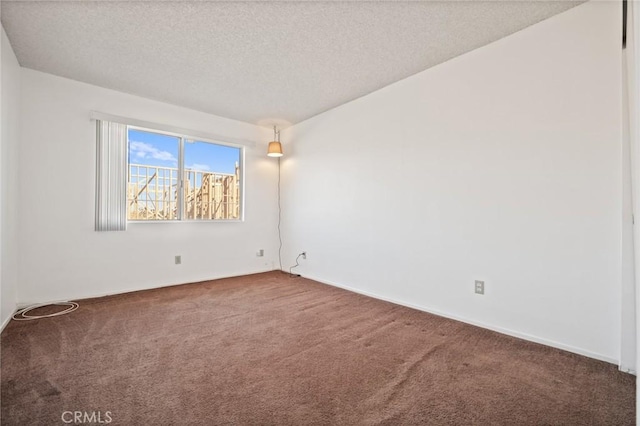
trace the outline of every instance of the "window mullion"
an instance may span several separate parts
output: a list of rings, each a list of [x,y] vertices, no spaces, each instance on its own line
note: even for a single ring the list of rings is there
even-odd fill
[[[178,170],[178,197],[177,204],[178,216],[178,220],[184,220],[184,216],[186,209],[185,203],[184,184],[184,142],[185,138],[180,136],[179,141],[179,147]]]

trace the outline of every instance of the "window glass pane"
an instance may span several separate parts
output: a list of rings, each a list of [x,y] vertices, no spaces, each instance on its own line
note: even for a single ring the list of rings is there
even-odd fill
[[[128,128],[128,150],[129,157],[127,197],[127,220],[174,220],[178,218],[178,193],[179,189],[178,172],[178,163],[180,138],[172,136]]]
[[[184,148],[184,171],[185,189],[184,194],[185,208],[184,213],[185,219],[240,219],[240,163],[241,149],[204,142],[185,139]]]

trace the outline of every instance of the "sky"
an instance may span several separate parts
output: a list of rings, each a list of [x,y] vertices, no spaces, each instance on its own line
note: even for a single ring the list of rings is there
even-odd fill
[[[179,138],[172,136],[142,131],[135,129],[128,129],[129,145],[129,163],[153,166],[178,168]],[[184,146],[185,168],[208,172],[214,172],[231,174],[235,173],[235,164],[239,161],[240,149],[203,142],[196,141],[191,142],[187,141]]]

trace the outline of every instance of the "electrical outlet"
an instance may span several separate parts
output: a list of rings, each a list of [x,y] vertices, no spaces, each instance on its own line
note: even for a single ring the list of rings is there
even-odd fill
[[[264,249],[260,249],[256,254],[257,257],[263,257],[264,255]]]
[[[484,293],[484,288],[485,284],[484,281],[475,280],[475,293],[483,295]]]
[[[176,255],[175,258],[175,263],[176,265],[180,265],[181,263],[181,255]]]
[[[307,254],[306,252],[302,252],[301,255],[302,255],[302,259],[306,259],[305,260],[307,259]]]

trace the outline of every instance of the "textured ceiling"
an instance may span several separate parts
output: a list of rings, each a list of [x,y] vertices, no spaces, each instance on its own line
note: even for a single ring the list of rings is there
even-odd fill
[[[207,2],[13,1],[1,0],[1,20],[22,66],[96,85],[159,100],[234,119],[264,125],[276,121],[283,125],[298,122],[498,39],[573,7],[581,2],[500,1],[444,2]]]

